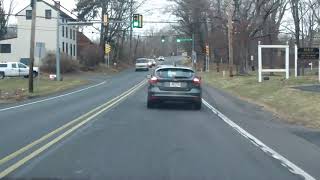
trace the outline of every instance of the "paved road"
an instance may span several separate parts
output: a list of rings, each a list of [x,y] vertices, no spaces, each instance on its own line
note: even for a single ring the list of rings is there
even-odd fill
[[[315,92],[320,93],[320,85],[311,85],[309,86],[303,86],[295,87],[293,88],[298,89],[304,91]]]
[[[96,87],[65,97],[0,112],[0,177],[3,172],[8,169],[13,171],[7,174],[6,178],[52,178],[71,179],[137,179],[158,180],[229,179],[269,179],[287,180],[304,179],[299,175],[291,173],[297,169],[289,169],[286,161],[280,161],[279,155],[275,157],[262,147],[253,143],[254,139],[246,137],[244,133],[229,124],[206,107],[199,111],[192,110],[189,106],[180,104],[166,104],[151,110],[146,109],[146,86],[142,85],[124,95],[122,101],[106,106],[107,110],[99,113],[89,121],[53,145],[24,162],[20,160],[35,152],[54,140],[68,130],[65,130],[38,144],[7,162],[1,164],[2,158],[55,129],[73,120],[96,107],[110,101],[115,102],[121,98],[112,99],[144,80],[147,72],[134,72],[130,70],[111,77],[101,78],[101,82],[107,82]],[[204,99],[235,123],[244,129],[287,160],[291,162],[303,171],[302,175],[310,175],[309,178],[320,179],[320,146],[300,136],[296,132],[309,131],[300,127],[293,127],[281,123],[274,118],[271,113],[266,112],[257,107],[239,100],[215,89],[204,86]],[[177,57],[167,62],[180,61]],[[13,165],[19,166],[17,169]]]

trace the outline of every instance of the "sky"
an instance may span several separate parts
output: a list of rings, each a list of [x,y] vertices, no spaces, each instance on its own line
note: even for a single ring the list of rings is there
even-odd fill
[[[169,14],[171,13],[166,12],[166,8],[171,4],[166,0],[146,0],[146,1],[137,11],[137,13],[143,14],[144,18],[144,21],[165,21],[169,19],[173,19],[175,18]],[[157,31],[161,29],[167,25],[161,24],[157,24],[145,23],[143,28],[141,29],[134,29],[134,35],[140,35],[149,31],[152,29],[155,31]],[[30,3],[30,0],[14,0],[15,2],[15,6],[14,13],[18,12],[25,7]],[[99,34],[97,30],[93,28],[87,28],[83,31],[87,36],[93,40],[98,39],[98,34]],[[76,3],[75,0],[60,0],[61,5],[68,9],[68,10],[72,10],[76,7]],[[16,24],[16,18],[12,17],[9,22],[11,24]],[[5,0],[5,7],[7,10],[9,0]],[[46,0],[45,1],[49,2],[52,0]],[[99,27],[99,24],[95,26]],[[141,1],[143,0],[138,0]]]

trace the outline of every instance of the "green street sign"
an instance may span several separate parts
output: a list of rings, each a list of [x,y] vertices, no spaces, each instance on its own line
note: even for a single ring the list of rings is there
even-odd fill
[[[191,38],[177,38],[176,41],[177,43],[186,42],[191,42],[194,40]]]

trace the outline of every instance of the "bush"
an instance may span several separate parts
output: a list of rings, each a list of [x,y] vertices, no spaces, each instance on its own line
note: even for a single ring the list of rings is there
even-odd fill
[[[78,61],[75,60],[65,54],[61,54],[60,62],[61,72],[62,73],[68,73],[75,72],[79,70],[79,65]],[[42,72],[43,71],[49,73],[56,73],[56,58],[55,54],[51,53],[48,53],[46,57],[44,58],[42,66],[40,67]]]
[[[102,63],[104,51],[97,45],[92,44],[92,45],[87,46],[85,47],[81,50],[79,55],[80,63],[81,64],[83,69],[86,70],[88,70],[96,68],[99,64],[101,61]]]

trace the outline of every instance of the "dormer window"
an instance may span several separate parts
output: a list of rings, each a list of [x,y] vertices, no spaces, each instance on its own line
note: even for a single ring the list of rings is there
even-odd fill
[[[52,11],[50,10],[45,10],[45,18],[47,19],[51,19],[52,17]]]
[[[31,20],[32,18],[32,10],[26,10],[26,20]]]

